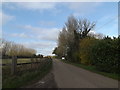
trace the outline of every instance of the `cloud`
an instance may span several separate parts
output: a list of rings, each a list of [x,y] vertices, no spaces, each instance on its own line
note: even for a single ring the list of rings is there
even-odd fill
[[[65,7],[75,12],[73,14],[78,16],[81,15],[87,14],[92,12],[96,10],[99,5],[101,5],[101,2],[66,2],[62,3],[52,2],[15,2],[17,3],[13,2],[11,3],[6,3],[5,2],[4,7],[11,9],[21,9],[30,10],[43,12],[45,10],[51,10],[49,11],[53,13],[54,11],[54,14],[59,14],[64,12],[62,12],[63,10],[58,7],[62,6]],[[89,10],[88,8],[87,6],[89,6]]]
[[[14,19],[16,17],[3,13],[5,12],[0,11],[0,20],[3,20],[1,21],[0,22],[0,26],[1,26]]]
[[[37,50],[37,54],[50,55],[52,55],[52,52],[55,46],[56,48],[57,44],[52,42],[46,41],[48,42],[43,41],[39,42],[34,42],[36,41],[32,42],[23,42],[25,43],[22,42],[26,47],[33,48]],[[31,45],[31,43],[32,43],[32,44]]]
[[[11,33],[7,33],[5,34],[11,37],[16,37],[23,38],[34,39],[39,40],[50,41],[57,42],[58,35],[61,29],[57,28],[48,28],[34,27],[30,25],[27,25],[23,26],[17,26],[17,28],[19,28],[24,32],[18,33],[17,32],[15,33],[9,34]]]
[[[3,3],[3,8],[6,8],[10,10],[26,10],[33,11],[37,11],[41,13],[43,13],[45,11],[49,11],[50,13],[49,14],[56,16],[56,15],[61,13],[62,11],[62,10],[57,8],[57,7],[59,4],[60,3],[52,2],[13,2],[9,3],[11,2],[5,2],[7,3]]]
[[[6,3],[3,5],[7,8],[11,7],[9,8],[11,9],[13,9],[18,8],[16,9],[20,8],[30,10],[43,10],[54,9],[56,5],[56,3],[49,3],[45,2],[47,3],[43,2],[15,2],[11,3]]]
[[[47,9],[51,9],[52,7],[52,10],[55,6],[55,4],[53,3],[41,3],[39,2],[40,3],[36,2],[38,3],[34,2],[30,3],[32,2],[29,2],[25,3],[17,3],[18,7],[24,8],[32,10],[38,10]]]
[[[41,53],[45,55],[52,55],[52,52],[55,46],[56,48],[57,44],[57,39],[59,32],[61,29],[57,28],[46,28],[36,27],[29,25],[23,25],[25,26],[21,26],[17,27],[24,30],[24,33],[16,34],[17,33],[12,34],[13,37],[28,38],[28,42],[20,42],[22,43],[27,47],[33,48],[37,50],[37,53]]]
[[[28,35],[24,33],[13,33],[11,34],[10,35],[10,36],[15,37],[26,38],[30,38],[30,35]]]
[[[97,6],[101,4],[102,3],[94,2],[83,2],[77,3],[79,2],[72,2],[74,3],[69,3],[69,8],[74,10],[79,11],[84,10],[89,8],[85,6],[88,6],[88,4],[90,8],[96,7]],[[82,8],[81,9],[81,7],[82,7]],[[79,9],[78,10],[78,8],[79,8]]]
[[[36,42],[38,41],[34,41],[32,42],[24,42],[24,45],[28,47],[32,48],[45,49],[50,48],[55,45],[57,44],[49,41],[45,42],[47,41],[42,41]],[[32,44],[31,45],[31,43],[32,43]]]
[[[44,50],[41,50],[37,49],[38,53],[37,51],[38,54],[49,55],[53,56],[52,52],[54,51],[48,49]]]
[[[71,3],[67,3],[65,4],[69,9],[74,11],[73,15],[74,14],[76,16],[78,16],[90,13],[94,12],[97,8],[99,6],[103,3],[99,2],[73,2]],[[88,8],[89,5],[89,10]]]
[[[52,2],[13,2],[11,3],[7,3],[3,4],[3,6],[9,9],[14,9],[12,10],[17,9],[17,10],[22,9],[26,10],[35,11],[44,12],[46,10],[48,11],[49,9],[50,14],[53,15],[57,16],[57,15],[65,12],[63,11],[65,10],[61,9],[63,7],[64,7],[70,10],[71,11],[73,11],[72,15],[73,13],[73,15],[78,17],[79,16],[85,16],[83,15],[91,13],[95,11],[100,4],[101,6],[101,2],[66,2],[62,3]],[[40,23],[43,27],[44,24],[49,25],[53,25],[56,23],[47,22],[49,23],[41,21]],[[89,10],[88,8],[87,6],[89,6]],[[62,7],[60,8],[58,7]]]
[[[67,0],[67,2],[119,2],[119,0]],[[29,0],[29,2],[66,2],[66,0]],[[3,0],[3,2],[28,2],[28,0]]]
[[[57,41],[57,39],[59,32],[60,29],[56,28],[53,28],[49,29],[42,29],[41,33],[42,35],[38,37],[44,40],[46,40]]]
[[[93,30],[92,30],[88,33],[91,34],[95,34],[97,33]]]
[[[59,32],[61,29],[57,28],[45,28],[37,27],[30,25],[25,25],[23,26],[19,26],[16,28],[21,28],[19,29],[24,32],[19,33],[18,32],[14,33],[5,33],[4,31],[5,35],[3,35],[8,37],[6,38],[11,38],[11,37],[15,38],[19,38],[20,40],[17,42],[24,45],[27,47],[32,48],[38,51],[36,52],[44,55],[52,55],[52,52],[55,46],[56,48],[57,44],[57,39]]]
[[[48,40],[53,41],[57,41],[57,39],[59,32],[61,29],[57,28],[44,28],[38,27],[34,27],[30,25],[24,25],[26,26],[22,26],[22,28],[29,31],[29,34],[32,34],[32,38],[33,37],[40,40],[45,40],[50,41]]]

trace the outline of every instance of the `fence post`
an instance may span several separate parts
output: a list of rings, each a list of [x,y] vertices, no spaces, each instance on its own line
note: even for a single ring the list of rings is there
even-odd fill
[[[13,75],[16,74],[17,66],[17,58],[18,57],[14,56],[12,58],[11,71],[12,76]]]
[[[31,69],[33,66],[33,57],[31,57]]]
[[[38,69],[38,58],[36,56],[36,69]]]
[[[38,58],[35,58],[37,64],[38,61]]]

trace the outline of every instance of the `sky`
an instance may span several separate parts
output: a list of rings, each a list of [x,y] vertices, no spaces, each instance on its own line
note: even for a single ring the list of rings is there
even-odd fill
[[[52,52],[57,45],[57,40],[59,33],[62,29],[65,24],[65,23],[70,15],[74,15],[76,18],[80,19],[85,18],[91,21],[92,22],[96,22],[96,27],[92,31],[95,33],[101,33],[105,35],[111,36],[118,36],[118,3],[116,2],[62,2],[48,2],[50,3],[44,2],[6,2],[2,3],[2,9],[0,12],[0,21],[2,18],[2,22],[0,22],[0,26],[2,26],[2,37],[9,41],[13,41],[17,43],[25,45],[27,47],[37,50],[37,54],[50,55],[52,55]]]

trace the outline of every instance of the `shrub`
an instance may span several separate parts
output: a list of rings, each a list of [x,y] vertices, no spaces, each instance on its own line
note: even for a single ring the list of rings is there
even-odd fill
[[[92,64],[92,59],[90,58],[91,56],[90,57],[91,49],[92,45],[96,42],[96,39],[92,37],[87,37],[83,39],[82,39],[80,43],[80,54],[79,54],[81,59],[81,63],[84,64],[88,65]]]

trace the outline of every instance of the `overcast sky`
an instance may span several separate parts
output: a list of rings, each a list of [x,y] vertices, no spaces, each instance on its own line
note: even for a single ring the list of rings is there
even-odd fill
[[[59,3],[61,2],[54,3],[50,2],[48,3],[26,2],[28,3],[22,2],[24,3],[17,2],[19,3],[10,2],[8,3],[3,3],[2,6],[2,11],[0,11],[0,17],[2,14],[2,23],[0,23],[0,26],[2,26],[3,36],[6,40],[13,41],[24,45],[27,47],[33,48],[37,50],[37,54],[38,53],[45,55],[51,55],[53,50],[57,45],[57,39],[59,32],[62,28],[68,17],[68,16],[73,15],[78,18],[86,18],[91,21],[95,21],[96,22],[96,26],[94,30],[95,33],[102,33],[105,35],[113,36],[117,36],[118,34],[118,3],[116,2],[102,2],[97,2],[95,3],[91,2],[87,2],[83,3],[79,2],[75,3],[71,2],[67,3]],[[1,17],[0,19],[1,21]]]

